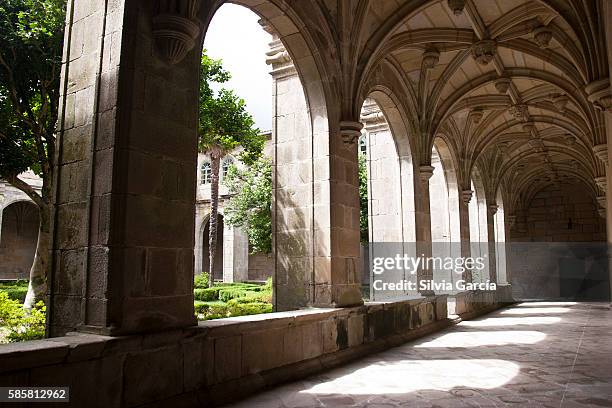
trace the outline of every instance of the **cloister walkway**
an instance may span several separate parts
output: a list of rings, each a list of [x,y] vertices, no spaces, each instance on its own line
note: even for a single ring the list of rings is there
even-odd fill
[[[232,406],[245,408],[304,407],[497,407],[508,406],[531,407],[612,407],[612,313],[608,304],[559,302],[521,303],[471,321],[465,321],[445,330],[330,371],[259,394]]]

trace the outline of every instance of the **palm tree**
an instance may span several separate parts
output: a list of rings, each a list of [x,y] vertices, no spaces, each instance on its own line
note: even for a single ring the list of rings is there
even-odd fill
[[[209,228],[209,286],[213,286],[213,268],[216,254],[218,215],[219,183],[220,163],[222,158],[230,152],[240,147],[242,151],[240,158],[245,163],[251,163],[261,155],[265,138],[254,126],[254,120],[246,110],[245,102],[230,90],[222,89],[215,93],[210,86],[211,82],[223,83],[230,79],[230,74],[224,70],[220,60],[212,60],[204,53],[202,57],[201,72],[199,110],[199,152],[209,155],[211,162],[211,202]]]

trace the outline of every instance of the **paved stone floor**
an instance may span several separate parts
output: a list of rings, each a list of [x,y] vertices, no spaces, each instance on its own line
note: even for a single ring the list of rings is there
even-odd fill
[[[477,407],[612,407],[612,310],[605,304],[540,302],[520,304],[473,320],[463,322],[448,329],[333,370],[256,395],[233,406],[243,408],[305,407]]]

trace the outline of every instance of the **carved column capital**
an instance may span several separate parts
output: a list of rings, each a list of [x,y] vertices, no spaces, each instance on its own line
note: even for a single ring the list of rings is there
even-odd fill
[[[186,0],[184,7],[177,8],[172,0],[159,0],[157,6],[157,14],[153,17],[152,32],[154,38],[157,51],[162,59],[171,64],[179,64],[185,57],[196,45],[196,40],[200,37],[202,23],[198,20],[197,15],[200,5],[200,0]]]
[[[465,205],[468,205],[473,197],[474,191],[470,189],[466,190],[463,190],[461,195],[462,201]]]
[[[342,138],[344,143],[348,145],[352,145],[356,143],[361,133],[363,126],[362,122],[352,121],[340,121],[340,134]]]
[[[492,216],[493,216],[497,213],[499,208],[497,204],[490,204],[488,207],[489,214]]]
[[[594,180],[597,186],[604,192],[606,191],[607,183],[607,181],[605,176],[599,176],[601,177],[596,177]]]
[[[585,92],[586,92],[588,101],[592,103],[597,109],[602,110],[612,110],[612,90],[609,78],[605,78],[592,82],[585,86]]]
[[[605,144],[600,144],[593,147],[593,151],[596,156],[597,157],[603,162],[607,165],[608,165],[608,159],[607,144],[603,143]]]
[[[598,214],[599,214],[601,218],[606,219],[606,215],[607,213],[606,209],[607,207],[607,203],[606,196],[597,196],[596,200],[598,204]]]
[[[423,165],[419,167],[419,174],[421,182],[426,183],[429,181],[429,180],[433,175],[435,169],[433,166],[427,165]]]

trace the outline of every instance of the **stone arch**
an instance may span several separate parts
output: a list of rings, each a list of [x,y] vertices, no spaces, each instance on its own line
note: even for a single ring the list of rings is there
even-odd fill
[[[502,192],[501,194],[501,188],[497,191],[495,204],[497,208],[494,218],[495,249],[496,261],[496,269],[497,283],[502,285],[510,283],[510,278],[508,273],[506,257],[506,224],[505,209]]]
[[[290,4],[284,1],[259,1],[237,0],[230,2],[245,7],[261,17],[261,23],[265,30],[273,35],[273,44],[265,60],[272,66],[273,86],[277,87],[279,82],[295,96],[290,103],[279,102],[279,91],[273,90],[276,100],[273,117],[273,206],[272,220],[275,242],[293,242],[295,246],[273,245],[274,273],[274,301],[276,310],[288,310],[317,302],[317,296],[324,294],[316,291],[315,269],[324,265],[316,259],[326,248],[319,248],[327,240],[325,228],[316,226],[331,217],[324,205],[315,206],[315,191],[329,197],[330,193],[320,190],[329,186],[313,189],[314,183],[323,187],[329,178],[329,170],[313,163],[323,164],[328,159],[330,150],[330,131],[337,132],[339,110],[328,110],[328,103],[335,94],[331,89],[334,85],[327,80],[333,67],[323,62],[325,55],[313,51],[321,48],[320,42],[332,37],[331,33],[317,31],[314,37],[309,28],[316,26],[325,31],[326,25],[316,23],[324,18],[321,14],[313,13],[306,15],[300,12],[300,4]],[[218,1],[213,4],[203,5],[201,21],[209,22],[224,1]],[[291,239],[296,236],[304,237],[301,241]],[[296,167],[300,174],[296,177]],[[302,17],[307,18],[308,22],[303,21]],[[204,34],[201,41],[203,46]]]
[[[327,99],[327,90],[323,85],[320,67],[324,65],[320,60],[320,54],[310,51],[317,48],[313,45],[313,40],[309,36],[307,30],[303,29],[306,25],[293,10],[291,6],[282,1],[283,7],[279,7],[276,2],[265,0],[254,2],[247,0],[233,0],[229,1],[217,1],[212,8],[205,8],[201,9],[202,20],[206,22],[204,31],[200,41],[200,49],[202,51],[206,30],[217,9],[227,2],[245,7],[262,18],[264,25],[269,25],[278,36],[286,50],[280,52],[287,54],[275,56],[281,58],[290,58],[300,78],[306,98],[313,126],[313,132],[327,132],[329,128],[328,124]]]
[[[363,135],[366,145],[366,164],[368,171],[368,213],[369,245],[364,257],[368,259],[384,255],[391,245],[400,253],[415,253],[416,230],[415,209],[414,169],[415,165],[410,147],[409,136],[402,113],[390,91],[378,86],[364,102],[361,114],[361,120],[364,124]],[[385,274],[385,281],[414,280],[416,275],[405,269],[397,272],[398,276],[390,276],[390,272]],[[372,300],[381,300],[388,296],[398,298],[398,291],[383,292],[371,290],[370,295]],[[365,269],[369,263],[364,262],[364,278],[369,276],[369,269]]]
[[[375,100],[382,112],[391,132],[392,139],[395,145],[396,152],[399,163],[399,185],[401,205],[402,227],[402,242],[416,242],[415,217],[415,190],[418,180],[414,177],[418,174],[417,163],[414,157],[414,151],[411,147],[410,132],[406,124],[405,119],[401,107],[394,94],[388,89],[382,89],[377,87],[370,93],[370,97]]]
[[[472,196],[468,205],[469,217],[470,241],[470,252],[472,257],[481,257],[487,261],[489,256],[488,245],[489,240],[487,228],[487,213],[488,207],[486,199],[485,188],[478,168],[475,165],[472,170],[471,184]],[[472,278],[474,282],[484,282],[490,277],[489,273],[488,262],[484,262],[485,266],[482,270],[474,270],[472,273]]]
[[[29,279],[29,274],[34,258],[38,239],[39,225],[39,211],[37,206],[29,200],[17,199],[12,201],[2,208],[0,239],[0,259],[2,259],[2,264],[0,264],[0,279]]]
[[[460,256],[461,249],[460,216],[459,202],[460,198],[459,185],[456,168],[449,146],[442,138],[438,137],[433,142],[431,164],[434,169],[433,174],[429,182],[429,186],[431,221],[432,253],[433,257],[449,257]],[[457,278],[450,270],[433,269],[433,280],[452,282]]]

